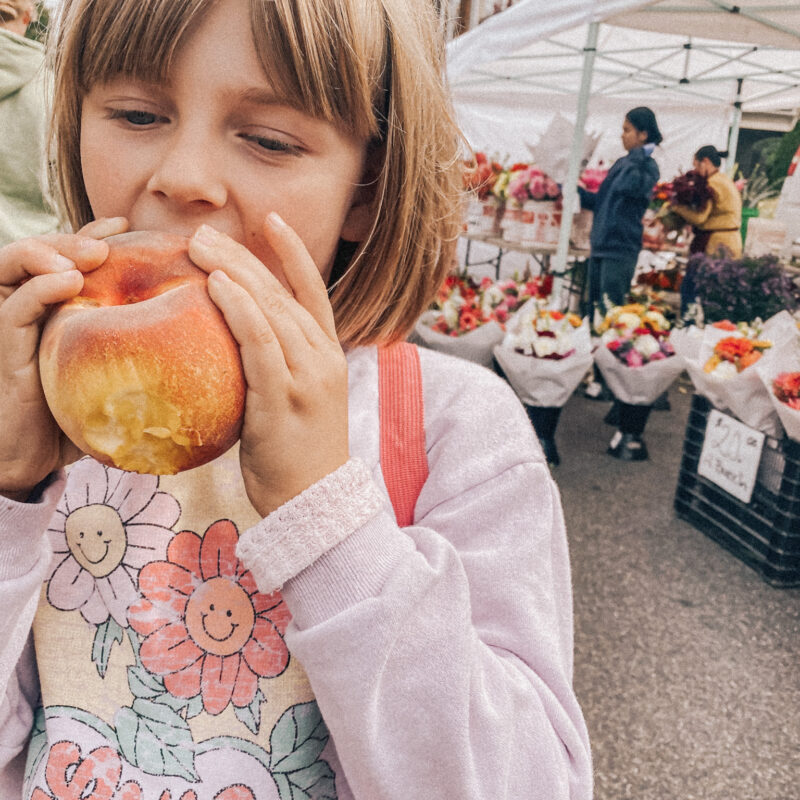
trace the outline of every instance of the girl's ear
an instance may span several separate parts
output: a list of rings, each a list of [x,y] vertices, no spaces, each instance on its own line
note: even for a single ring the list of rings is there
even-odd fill
[[[362,242],[368,235],[374,223],[374,203],[380,170],[383,162],[384,148],[369,145],[367,151],[364,170],[361,183],[354,193],[352,204],[343,224],[340,235],[341,239],[351,242]]]

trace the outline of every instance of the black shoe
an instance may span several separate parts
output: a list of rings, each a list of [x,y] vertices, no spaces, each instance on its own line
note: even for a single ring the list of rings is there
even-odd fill
[[[667,411],[671,410],[671,407],[668,394],[667,392],[663,392],[652,404],[652,409],[658,411]]]
[[[545,438],[540,440],[547,463],[553,466],[558,466],[560,463],[560,459],[554,438]]]
[[[607,450],[608,454],[618,459],[625,461],[642,461],[648,459],[647,447],[640,437],[629,433],[624,434],[620,431],[617,431],[611,441]]]

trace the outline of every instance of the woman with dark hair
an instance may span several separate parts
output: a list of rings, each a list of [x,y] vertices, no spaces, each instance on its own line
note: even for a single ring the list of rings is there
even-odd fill
[[[694,236],[690,245],[690,253],[701,253],[712,256],[725,249],[733,258],[742,256],[741,221],[742,198],[731,177],[720,171],[721,160],[729,154],[717,150],[712,144],[700,148],[694,156],[693,167],[695,171],[706,177],[713,196],[703,209],[696,211],[681,205],[670,205],[670,209],[692,224]],[[681,284],[681,316],[686,315],[690,305],[695,302],[695,276],[697,265],[691,261]]]
[[[722,247],[735,258],[741,256],[742,251],[741,228],[741,214],[742,202],[740,193],[731,178],[720,170],[721,162],[729,153],[719,151],[712,145],[707,145],[700,148],[694,156],[693,167],[695,171],[706,177],[713,194],[713,199],[709,201],[703,209],[696,211],[680,205],[671,205],[670,209],[693,225],[694,236],[689,250],[693,253],[703,253],[714,256]]]
[[[628,154],[614,163],[596,194],[579,185],[581,206],[595,212],[590,238],[589,293],[591,303],[605,312],[607,305],[622,305],[629,290],[642,244],[643,216],[650,202],[652,190],[659,178],[659,169],[652,155],[653,148],[663,140],[654,114],[648,107],[637,107],[628,112],[623,123],[621,142]]]
[[[652,155],[653,149],[663,140],[652,109],[638,106],[626,114],[622,129],[622,144],[628,154],[614,163],[596,193],[590,192],[582,186],[578,186],[581,206],[595,212],[590,237],[590,257],[588,265],[589,300],[592,308],[604,313],[612,306],[623,304],[629,291],[642,245],[643,217],[650,203],[652,191],[659,178],[659,169]],[[610,394],[601,383],[592,382],[587,389],[587,396],[598,399],[610,399]]]

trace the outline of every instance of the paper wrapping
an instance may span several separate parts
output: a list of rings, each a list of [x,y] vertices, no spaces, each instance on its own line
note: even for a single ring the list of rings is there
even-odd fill
[[[605,346],[599,343],[594,352],[594,362],[600,370],[609,388],[618,400],[633,405],[651,405],[677,378],[683,370],[685,365],[684,359],[678,354],[647,363],[639,367],[629,367],[618,358]]]
[[[702,329],[702,337],[698,342],[698,333],[694,333],[678,339],[678,346],[683,347],[685,353],[697,353],[684,358],[687,371],[698,393],[704,396],[718,409],[731,414],[747,425],[774,437],[781,437],[781,421],[773,402],[772,392],[765,385],[759,374],[771,371],[774,363],[778,367],[778,371],[788,371],[780,366],[785,344],[796,341],[798,332],[795,321],[788,312],[782,311],[765,322],[759,338],[772,342],[772,347],[768,348],[756,364],[729,378],[721,377],[704,371],[704,366],[713,353],[714,346],[722,339],[737,334],[708,326]]]
[[[505,334],[503,329],[497,322],[491,321],[469,332],[457,337],[452,337],[434,330],[430,327],[441,313],[437,311],[426,311],[421,316],[414,329],[415,334],[423,345],[435,350],[469,360],[487,367],[491,368],[493,363],[493,348],[502,341]]]

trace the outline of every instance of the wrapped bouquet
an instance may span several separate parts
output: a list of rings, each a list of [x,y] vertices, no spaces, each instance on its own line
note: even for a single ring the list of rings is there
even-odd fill
[[[762,324],[759,320],[750,323],[721,320],[698,330],[694,325],[685,329],[674,340],[675,347],[683,355],[687,370],[698,393],[704,395],[719,409],[730,413],[749,426],[773,436],[780,435],[780,426],[777,412],[770,397],[771,393],[762,377],[772,375],[785,360],[777,355],[787,347],[794,346],[797,340],[797,327],[789,312],[781,311]]]
[[[800,336],[787,336],[776,343],[770,357],[760,360],[754,369],[762,381],[773,410],[778,417],[788,436],[796,441],[800,442]]]
[[[415,328],[415,334],[426,346],[488,366],[492,366],[492,348],[502,340],[505,333],[505,323],[529,298],[545,291],[546,280],[539,278],[517,278],[496,282],[487,277],[478,281],[465,271],[448,276],[441,288],[433,306],[422,315]]]
[[[530,303],[513,319],[501,344],[494,348],[495,357],[523,403],[533,406],[559,407],[565,404],[592,364],[591,343],[588,322],[575,315],[547,309],[543,299]]]
[[[596,330],[599,336],[594,353],[594,360],[616,398],[626,404],[648,406],[667,390],[683,369],[683,361],[676,354],[670,341],[671,325],[663,311],[656,306],[639,303],[631,303],[626,305],[611,307]]]
[[[574,314],[567,314],[546,308],[546,299],[531,300],[514,318],[502,343],[494,348],[495,358],[512,386],[526,407],[527,412],[542,445],[548,464],[557,465],[560,460],[554,437],[561,410],[587,371],[592,362],[590,337],[588,323]]]

